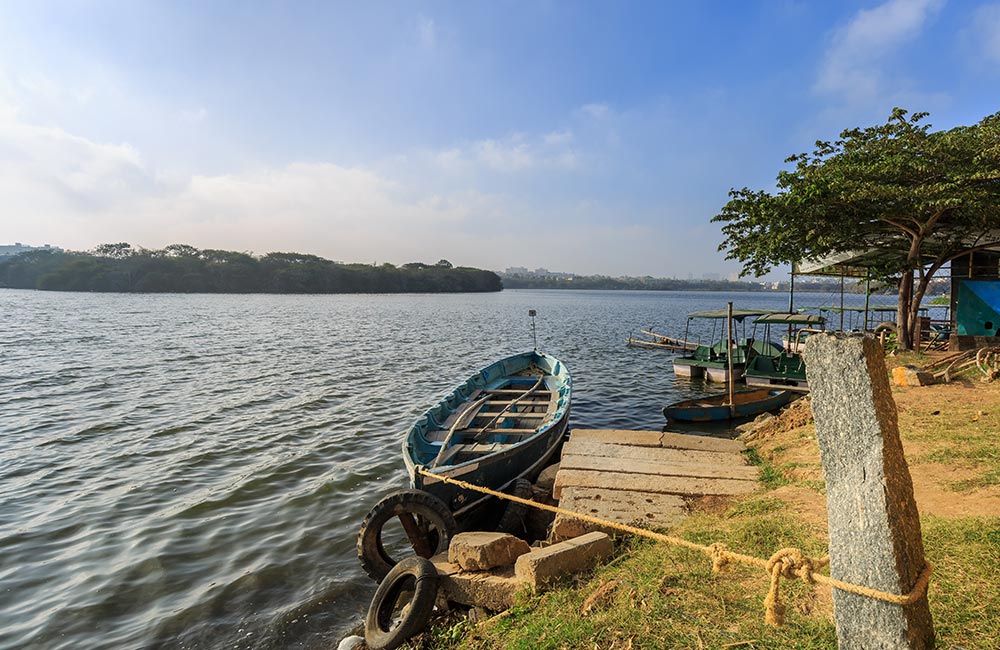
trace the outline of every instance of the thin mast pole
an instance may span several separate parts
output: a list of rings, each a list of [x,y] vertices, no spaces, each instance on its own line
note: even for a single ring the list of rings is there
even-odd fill
[[[844,270],[841,266],[840,287],[840,331],[843,333],[844,329]]]
[[[733,351],[733,303],[728,301],[727,318],[727,340],[728,352],[727,356],[728,366],[728,394],[730,417],[733,417],[735,412],[734,397],[734,388]]]
[[[870,296],[870,269],[866,269],[865,305],[865,316],[864,325],[862,329],[863,332],[868,331],[869,327],[869,318]]]

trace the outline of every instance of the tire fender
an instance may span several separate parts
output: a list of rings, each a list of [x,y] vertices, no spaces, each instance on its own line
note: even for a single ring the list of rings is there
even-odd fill
[[[378,586],[368,611],[365,622],[365,644],[372,650],[393,650],[424,629],[429,621],[436,599],[438,583],[438,575],[434,566],[429,560],[416,556],[411,556],[395,564]],[[412,590],[410,599],[397,614],[396,608],[402,595]]]
[[[527,531],[524,520],[529,508],[526,504],[508,501],[504,511],[497,524],[497,531],[512,534],[523,534]],[[523,478],[517,478],[507,490],[507,493],[524,499],[532,499],[533,493],[531,482]]]
[[[432,494],[420,490],[410,489],[392,493],[377,503],[364,519],[359,530],[357,545],[358,558],[365,573],[376,581],[381,581],[396,564],[396,560],[389,555],[382,542],[382,531],[387,522],[395,517],[407,518],[428,531],[425,547],[417,555],[428,557],[447,550],[452,538],[458,530],[458,524],[447,505]],[[417,546],[411,538],[411,546]]]

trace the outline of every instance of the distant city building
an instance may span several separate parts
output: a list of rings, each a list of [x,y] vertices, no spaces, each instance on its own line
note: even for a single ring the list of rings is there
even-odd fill
[[[578,276],[573,273],[557,272],[553,272],[543,268],[538,268],[532,271],[524,267],[509,267],[500,275],[540,277],[546,278],[565,279],[569,280]]]
[[[44,244],[43,246],[27,246],[17,241],[14,245],[0,245],[0,257],[7,257],[30,251],[39,250],[50,250],[56,252],[62,252],[63,249],[57,247],[53,247],[48,244]]]

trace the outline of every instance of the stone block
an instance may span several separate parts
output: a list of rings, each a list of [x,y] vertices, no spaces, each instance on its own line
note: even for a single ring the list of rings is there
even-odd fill
[[[490,571],[465,572],[457,565],[449,562],[446,554],[442,553],[430,559],[439,573],[439,589],[447,600],[472,607],[480,607],[492,611],[504,611],[512,606],[517,592],[522,584],[515,576],[513,567],[507,566],[494,569]]]
[[[448,559],[450,563],[456,564],[466,571],[481,571],[512,564],[519,556],[529,552],[530,548],[526,542],[510,534],[494,532],[466,532],[455,535],[450,544],[448,554]]]
[[[588,569],[613,553],[613,542],[607,534],[600,532],[593,532],[573,539],[567,540],[542,549],[534,549],[530,553],[520,556],[515,563],[514,572],[517,579],[527,585],[537,588],[556,578]]]
[[[892,370],[893,383],[898,386],[925,386],[935,383],[935,379],[932,373],[924,371],[912,366],[899,366]]]

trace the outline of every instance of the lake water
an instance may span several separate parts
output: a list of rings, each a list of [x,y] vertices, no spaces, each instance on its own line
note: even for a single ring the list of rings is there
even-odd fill
[[[724,306],[786,308],[786,295],[753,293],[510,291],[495,294],[282,296],[77,294],[0,290],[0,648],[317,648],[334,646],[363,616],[375,586],[359,569],[355,554],[356,529],[369,508],[384,495],[407,484],[398,448],[404,431],[415,418],[472,373],[495,359],[532,347],[528,309],[537,309],[538,347],[564,360],[575,379],[571,427],[660,429],[663,404],[704,391],[703,385],[674,381],[668,353],[626,348],[625,336],[648,326],[680,336],[687,312]],[[831,304],[833,297],[803,294],[797,304]]]

